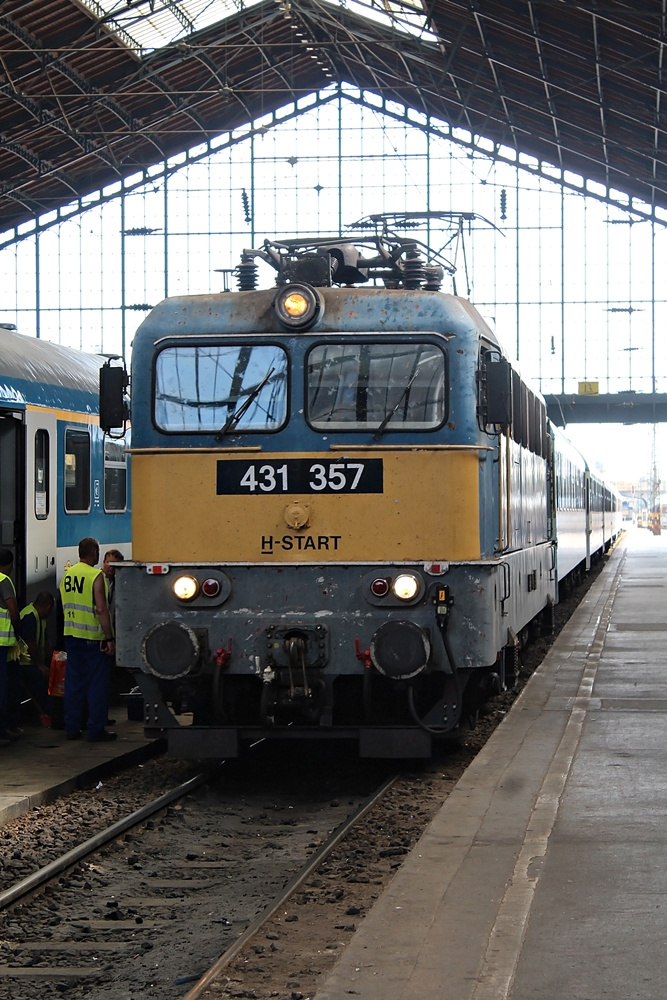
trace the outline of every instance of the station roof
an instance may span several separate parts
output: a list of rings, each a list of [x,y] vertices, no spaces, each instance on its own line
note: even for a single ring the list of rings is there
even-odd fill
[[[667,111],[663,97],[667,17],[663,0],[244,0],[5,0],[0,9],[0,232],[7,231],[190,148],[336,83],[344,83],[448,123],[454,136],[484,137],[487,152],[592,192],[597,196],[667,221]]]

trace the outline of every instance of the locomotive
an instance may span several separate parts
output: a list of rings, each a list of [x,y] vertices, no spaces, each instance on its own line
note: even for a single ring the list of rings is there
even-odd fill
[[[166,736],[170,755],[185,757],[235,756],[257,738],[354,740],[362,757],[425,758],[432,753],[433,741],[457,735],[492,695],[514,680],[519,646],[531,622],[550,619],[563,577],[584,567],[611,543],[621,527],[618,494],[595,476],[567,439],[548,422],[544,400],[522,377],[487,324],[467,299],[440,291],[446,267],[415,239],[383,230],[374,234],[268,242],[241,255],[237,291],[168,298],[152,309],[134,338],[131,374],[110,361],[100,372],[101,411],[108,430],[124,419],[124,392],[131,385],[133,559],[116,567],[117,662],[132,672],[143,697],[145,733]],[[275,271],[275,286],[258,288],[258,270],[267,265]]]

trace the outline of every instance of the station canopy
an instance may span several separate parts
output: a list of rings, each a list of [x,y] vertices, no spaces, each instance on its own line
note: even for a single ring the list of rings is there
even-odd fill
[[[16,228],[201,144],[326,88],[342,83],[449,124],[453,136],[483,137],[487,154],[522,164],[541,173],[661,221],[667,221],[667,111],[663,97],[667,27],[665,0],[457,0],[40,0],[5,0],[0,7],[0,233]]]

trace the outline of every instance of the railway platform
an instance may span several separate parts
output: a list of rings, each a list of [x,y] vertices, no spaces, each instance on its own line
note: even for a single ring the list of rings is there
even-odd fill
[[[316,1000],[388,1000],[557,1000],[656,1000],[665,996],[667,918],[667,538],[636,528],[620,539],[606,566],[505,719],[470,766],[395,877],[361,925],[316,996]]]
[[[8,746],[0,748],[0,826],[38,805],[52,801],[58,796],[102,778],[114,767],[114,763],[120,756],[129,758],[128,763],[138,762],[158,752],[158,741],[150,742],[143,736],[142,721],[129,721],[124,703],[110,707],[110,713],[116,720],[115,726],[106,728],[117,731],[117,739],[112,742],[89,743],[85,740],[68,741],[64,731],[44,728],[37,724],[22,721],[23,735]]]

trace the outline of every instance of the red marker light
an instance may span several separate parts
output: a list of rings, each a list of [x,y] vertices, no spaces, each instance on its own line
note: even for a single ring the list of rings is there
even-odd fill
[[[213,578],[209,578],[203,582],[201,589],[204,595],[210,598],[217,597],[221,590],[221,586],[219,581]]]
[[[389,582],[383,578],[376,578],[370,585],[371,592],[377,597],[383,597],[389,592]]]
[[[148,575],[166,575],[169,571],[169,564],[152,564],[146,566],[146,571]]]

